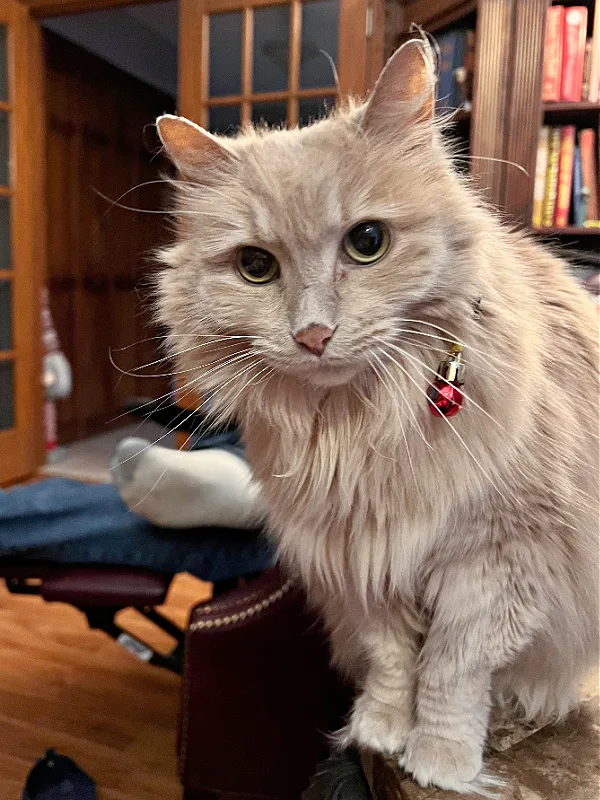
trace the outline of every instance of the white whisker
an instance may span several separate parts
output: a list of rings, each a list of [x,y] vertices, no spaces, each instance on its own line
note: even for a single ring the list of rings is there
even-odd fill
[[[382,368],[387,374],[400,394],[412,419],[414,426],[424,443],[430,450],[434,449],[430,443],[427,440],[420,426],[415,414],[405,393],[398,383],[391,374],[383,362],[374,354],[373,354]]]
[[[462,437],[451,423],[449,419],[442,415],[441,417],[450,428],[453,433],[459,440],[467,452],[484,475],[490,482],[493,487],[494,485],[493,478],[484,468],[468,446]],[[391,354],[381,347],[379,351],[383,354],[397,366],[416,387],[420,393],[424,395],[428,403],[434,408],[437,408],[427,393],[410,374],[405,367],[398,362]]]
[[[422,500],[422,497],[416,476],[408,442],[402,421],[398,415],[398,420],[405,445],[409,464],[417,493]],[[386,389],[395,403],[396,399],[393,392],[384,379],[378,372],[375,366],[371,362],[370,367]],[[373,356],[384,371],[386,373],[391,377],[391,375],[379,357],[373,352]]]

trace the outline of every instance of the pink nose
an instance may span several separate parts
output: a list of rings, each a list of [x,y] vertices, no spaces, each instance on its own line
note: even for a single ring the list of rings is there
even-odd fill
[[[311,325],[294,335],[295,341],[306,348],[314,354],[320,357],[324,352],[328,342],[332,338],[334,331],[329,327],[318,325]]]

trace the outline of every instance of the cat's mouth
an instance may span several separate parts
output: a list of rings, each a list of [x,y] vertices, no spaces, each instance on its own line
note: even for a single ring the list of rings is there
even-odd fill
[[[297,365],[295,369],[290,370],[298,377],[307,382],[320,387],[332,387],[346,384],[355,379],[358,373],[362,370],[362,366],[358,363],[353,363],[318,359],[311,363]]]

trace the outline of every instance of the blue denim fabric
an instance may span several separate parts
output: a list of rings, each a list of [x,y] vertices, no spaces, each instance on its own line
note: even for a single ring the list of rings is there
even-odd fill
[[[129,511],[112,485],[90,485],[71,480],[57,478],[0,492],[0,556],[19,556],[25,559],[72,564],[105,564],[143,567],[170,574],[187,571],[207,581],[215,582],[262,570],[273,562],[273,551],[261,531],[243,531],[215,528],[186,530],[162,529],[151,524]]]

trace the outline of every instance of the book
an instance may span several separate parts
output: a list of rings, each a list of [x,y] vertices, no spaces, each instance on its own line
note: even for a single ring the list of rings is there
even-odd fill
[[[562,64],[561,101],[580,102],[582,89],[586,34],[587,30],[587,6],[574,6],[565,9],[564,18],[564,26]]]
[[[457,109],[461,103],[460,89],[455,79],[455,70],[464,66],[467,35],[467,30],[458,28],[450,30],[440,35],[437,40],[440,53],[437,104],[437,111],[444,111]]]
[[[561,130],[560,127],[551,127],[549,137],[548,160],[543,207],[542,222],[542,227],[553,227],[557,194]]]
[[[572,190],[573,168],[575,140],[575,125],[566,125],[561,128],[560,137],[558,183],[554,222],[555,227],[564,227],[568,226]]]
[[[585,52],[583,66],[583,75],[582,84],[581,99],[584,103],[589,100],[590,92],[590,82],[592,58],[591,59],[592,51],[592,38],[587,38],[585,46]]]
[[[589,221],[598,219],[598,193],[596,163],[596,132],[592,129],[584,129],[580,131],[579,140],[581,155],[582,181],[582,193],[587,200],[584,224]]]
[[[548,159],[549,138],[550,130],[548,126],[541,126],[539,131],[535,173],[532,224],[534,227],[538,228],[542,226],[544,198],[545,194],[546,178]]]
[[[562,56],[565,10],[564,6],[549,6],[547,13],[544,52],[542,98],[543,102],[556,102],[560,100],[562,68]]]
[[[594,17],[592,41],[592,48],[590,62],[590,74],[588,98],[589,102],[597,103],[600,98],[600,1],[596,0]]]
[[[573,212],[572,217],[574,226],[582,227],[585,221],[586,206],[582,192],[581,154],[579,145],[576,145],[574,149],[573,177],[572,198],[572,206]]]

